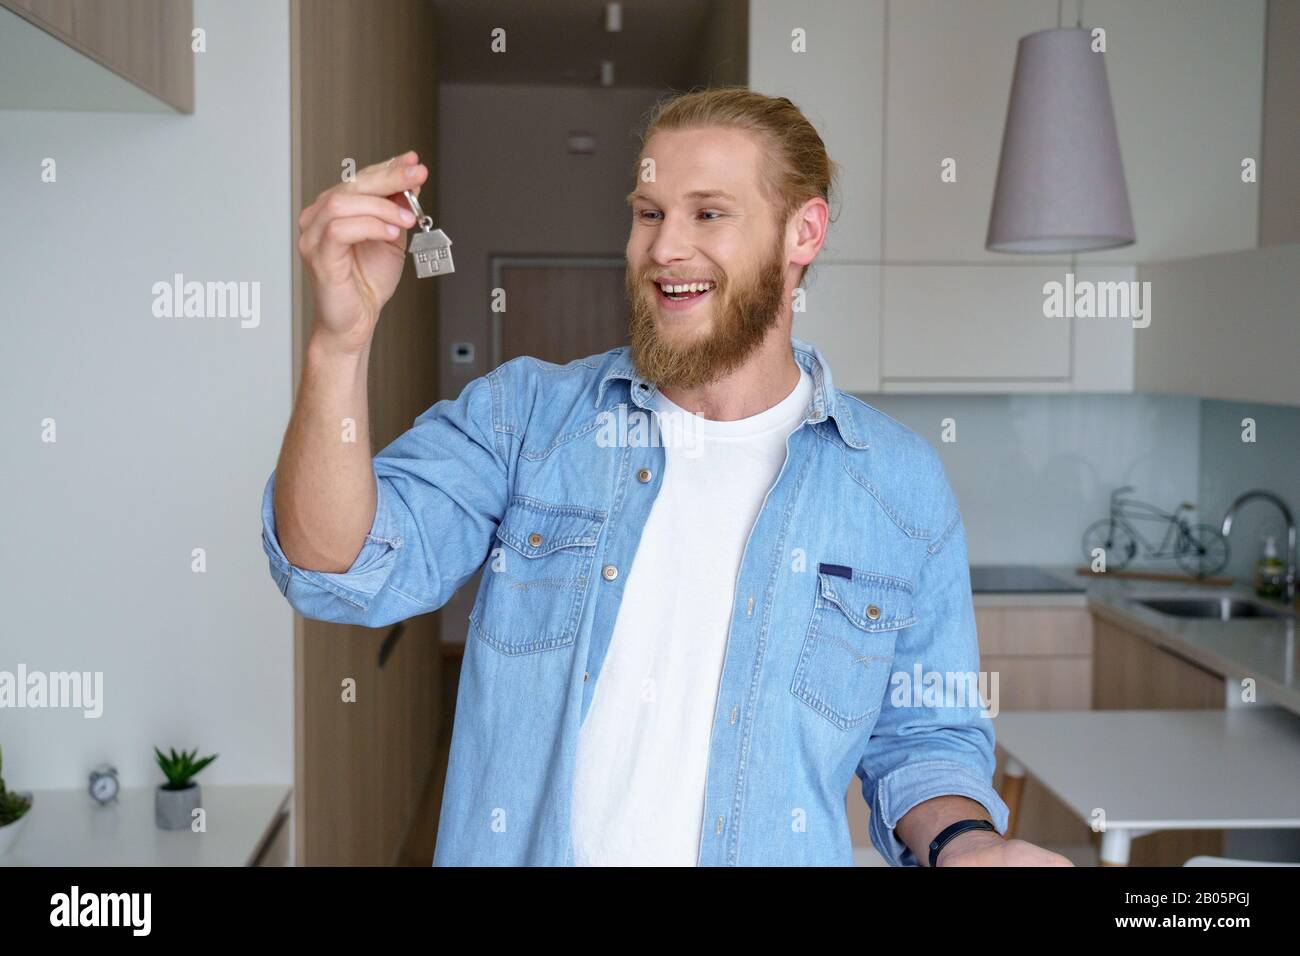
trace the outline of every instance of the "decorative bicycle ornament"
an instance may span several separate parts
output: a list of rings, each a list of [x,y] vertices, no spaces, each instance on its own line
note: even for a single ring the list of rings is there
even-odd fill
[[[1094,523],[1085,531],[1082,544],[1088,562],[1096,558],[1098,548],[1104,554],[1105,570],[1118,570],[1127,567],[1140,552],[1147,559],[1175,559],[1184,570],[1196,577],[1211,576],[1223,570],[1229,561],[1228,541],[1219,530],[1207,524],[1190,524],[1183,516],[1196,508],[1193,502],[1183,502],[1171,513],[1134,498],[1121,498],[1124,493],[1134,490],[1134,486],[1124,486],[1112,492],[1110,500],[1110,516]],[[1165,527],[1158,543],[1145,537],[1134,522],[1156,523]]]

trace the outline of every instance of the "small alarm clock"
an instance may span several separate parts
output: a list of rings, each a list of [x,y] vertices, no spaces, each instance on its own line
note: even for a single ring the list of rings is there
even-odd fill
[[[89,794],[101,805],[106,805],[113,802],[117,799],[120,789],[117,769],[109,765],[105,764],[97,767],[92,770],[89,777]]]

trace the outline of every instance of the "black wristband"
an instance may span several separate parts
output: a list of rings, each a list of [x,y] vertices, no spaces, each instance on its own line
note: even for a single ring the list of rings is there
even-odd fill
[[[983,819],[965,819],[952,824],[941,831],[929,845],[929,864],[932,868],[936,866],[938,856],[944,845],[959,834],[971,830],[986,830],[997,832],[995,826],[990,821]]]

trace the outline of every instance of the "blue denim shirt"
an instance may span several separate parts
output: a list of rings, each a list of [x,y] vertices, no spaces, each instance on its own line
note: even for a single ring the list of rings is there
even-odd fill
[[[469,383],[455,400],[439,400],[373,460],[379,495],[374,523],[347,573],[324,573],[290,566],[276,538],[272,500],[274,472],[264,488],[262,539],[273,577],[293,608],[310,618],[379,628],[439,608],[485,564],[463,660],[434,865],[574,865],[568,826],[576,745],[609,645],[631,562],[664,473],[663,441],[597,441],[616,415],[648,417],[656,385],[637,377],[626,346],[560,366],[523,356]],[[793,357],[813,376],[814,394],[803,421],[788,438],[786,459],[752,529],[739,568],[709,751],[699,865],[852,865],[844,795],[855,773],[871,810],[871,842],[895,866],[918,862],[892,830],[909,808],[938,795],[963,795],[981,803],[1004,832],[1008,809],[992,788],[994,735],[978,698],[935,700],[902,683],[926,673],[977,675],[979,664],[964,528],[946,474],[932,446],[910,429],[833,386],[830,367],[817,347],[794,338]]]

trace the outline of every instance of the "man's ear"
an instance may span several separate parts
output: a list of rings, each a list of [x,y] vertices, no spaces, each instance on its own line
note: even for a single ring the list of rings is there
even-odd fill
[[[787,235],[793,243],[788,261],[804,267],[810,265],[820,251],[826,240],[829,220],[829,208],[827,202],[818,196],[808,200],[792,213],[787,230]]]

